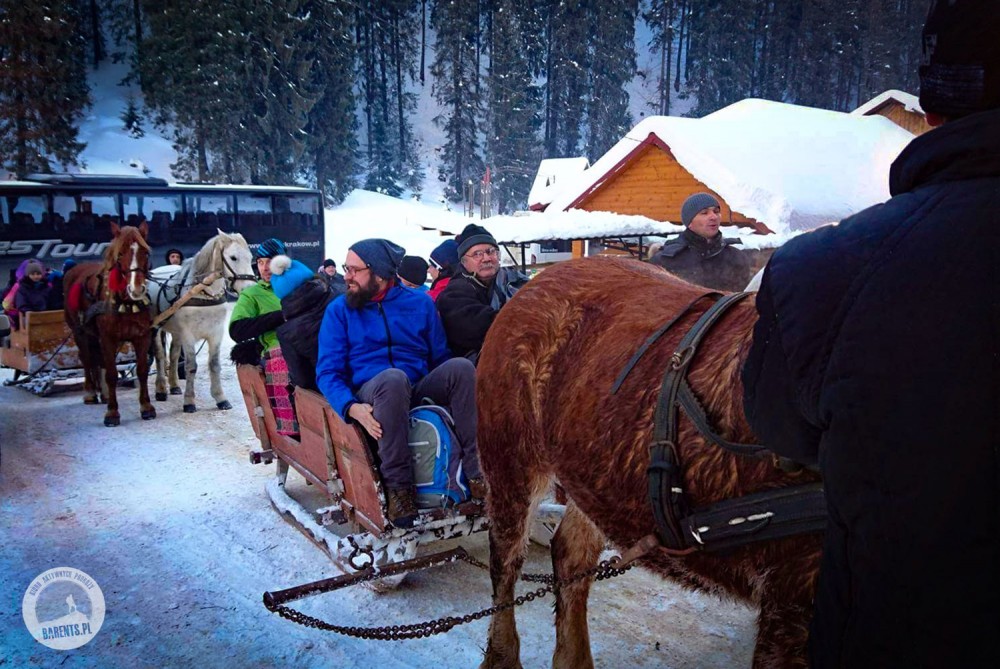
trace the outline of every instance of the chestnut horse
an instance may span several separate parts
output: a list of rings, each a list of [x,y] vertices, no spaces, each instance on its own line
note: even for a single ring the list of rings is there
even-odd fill
[[[645,352],[615,394],[610,393],[617,376],[648,337],[706,291],[650,265],[627,259],[593,258],[566,262],[545,270],[520,291],[501,311],[490,329],[478,364],[479,456],[489,488],[490,562],[494,605],[511,601],[524,559],[530,519],[537,503],[554,479],[568,495],[567,510],[550,545],[555,576],[562,579],[595,566],[607,539],[621,551],[654,532],[655,524],[647,486],[654,413],[663,374],[680,339],[710,304],[703,299]],[[657,548],[638,564],[690,587],[733,597],[760,609],[753,667],[803,667],[822,537],[813,533],[744,546],[722,553],[699,552],[676,558]],[[756,312],[748,299],[727,311],[705,338],[689,370],[688,380],[718,432],[731,442],[756,443],[742,411],[741,367],[749,349]],[[686,496],[692,508],[749,493],[817,480],[812,472],[785,473],[770,459],[741,457],[708,443],[681,412],[678,450]],[[587,621],[588,579],[557,589],[555,667],[592,667]],[[521,667],[514,609],[493,615],[483,668]]]
[[[103,386],[107,401],[104,423],[108,427],[120,425],[117,398],[117,354],[123,342],[130,342],[135,353],[141,415],[143,420],[155,419],[157,413],[150,401],[147,384],[152,320],[146,286],[149,264],[150,248],[146,240],[148,228],[145,222],[138,228],[111,223],[112,241],[106,250],[103,262],[82,263],[72,268],[63,279],[66,293],[65,317],[77,343],[85,370],[85,403],[98,403],[97,390]],[[103,385],[100,373],[102,366],[104,371]]]

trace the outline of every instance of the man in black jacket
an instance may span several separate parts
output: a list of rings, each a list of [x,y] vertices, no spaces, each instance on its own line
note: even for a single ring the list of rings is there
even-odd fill
[[[463,271],[453,277],[437,299],[436,304],[444,325],[449,347],[454,355],[468,358],[476,362],[488,330],[500,309],[528,280],[527,276],[515,270],[500,266],[499,248],[495,239],[484,227],[470,223],[456,238],[458,245],[458,254]]]
[[[920,101],[930,123],[944,125],[916,139],[899,155],[890,172],[891,199],[839,223],[793,239],[775,254],[766,269],[756,303],[760,316],[743,374],[746,416],[763,443],[781,455],[821,466],[830,514],[810,636],[811,667],[983,667],[1000,665],[1000,356],[1000,125],[1000,4],[993,0],[954,0],[934,3],[925,28]]]
[[[685,230],[676,238],[665,243],[650,260],[686,281],[712,289],[734,292],[744,290],[751,277],[749,258],[740,250],[731,245],[740,241],[723,237],[721,230],[721,209],[718,200],[710,194],[701,192],[689,196],[682,205],[681,217]]]

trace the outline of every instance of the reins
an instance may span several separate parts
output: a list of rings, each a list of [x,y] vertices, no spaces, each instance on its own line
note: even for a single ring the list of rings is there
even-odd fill
[[[655,412],[648,473],[648,491],[661,550],[671,555],[680,556],[703,550],[726,550],[751,543],[824,530],[827,517],[822,483],[813,483],[759,492],[693,509],[689,509],[683,485],[683,465],[678,454],[679,434],[679,414],[682,409],[703,437],[723,449],[743,457],[762,458],[774,456],[764,445],[732,442],[725,438],[712,426],[708,416],[687,380],[687,374],[703,339],[726,312],[749,296],[747,292],[725,295],[712,291],[697,297],[673,318],[654,332],[634,354],[613,384],[611,393],[615,394],[639,360],[657,340],[704,299],[713,299],[713,303],[684,335],[671,356],[662,381]]]

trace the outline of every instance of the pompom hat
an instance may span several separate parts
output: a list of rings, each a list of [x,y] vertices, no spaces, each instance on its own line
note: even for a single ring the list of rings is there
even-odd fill
[[[276,296],[281,300],[292,293],[297,288],[315,276],[313,272],[300,261],[294,260],[285,255],[278,255],[271,259],[270,269],[272,273],[271,280],[271,286]]]

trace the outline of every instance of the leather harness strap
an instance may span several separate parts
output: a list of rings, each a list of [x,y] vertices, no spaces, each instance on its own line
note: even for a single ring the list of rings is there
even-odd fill
[[[706,413],[686,380],[686,375],[703,338],[728,309],[745,299],[750,293],[736,293],[724,296],[719,293],[707,293],[694,300],[673,319],[653,333],[633,356],[615,382],[611,393],[616,392],[644,353],[704,297],[717,300],[699,318],[681,340],[672,356],[662,382],[655,413],[650,465],[648,469],[648,490],[661,548],[671,555],[684,555],[699,550],[726,550],[753,542],[780,538],[796,534],[822,531],[826,524],[826,507],[822,484],[816,483],[765,491],[719,502],[692,510],[688,508],[683,487],[683,472],[678,453],[679,409],[683,408],[697,429],[705,438],[726,450],[748,457],[767,457],[772,455],[764,446],[732,442],[722,437],[711,425]]]

